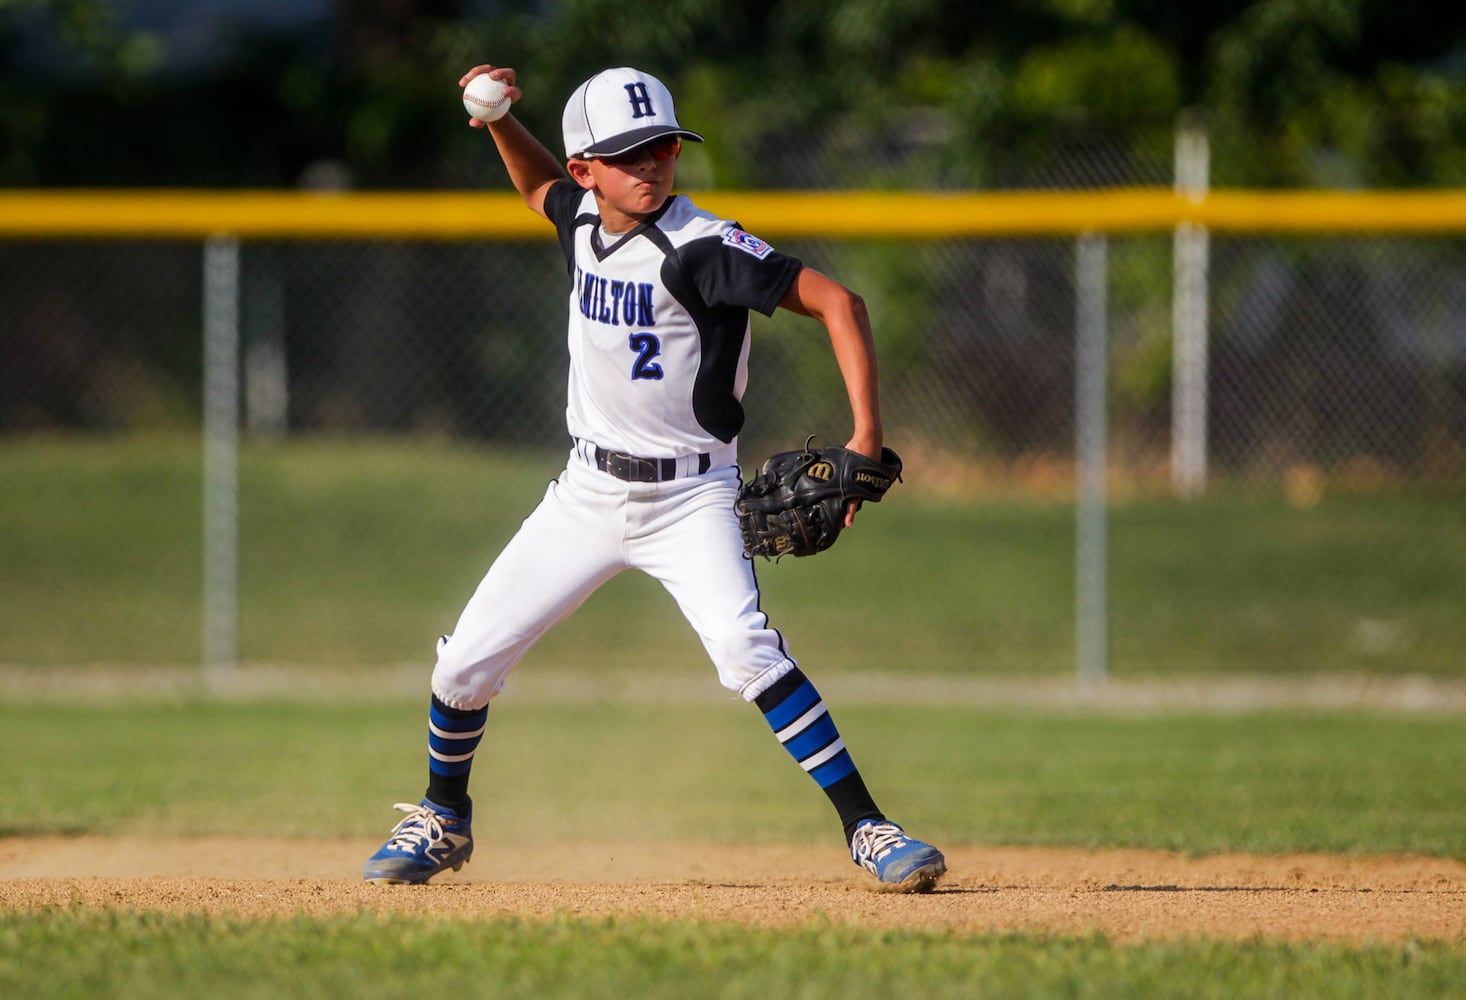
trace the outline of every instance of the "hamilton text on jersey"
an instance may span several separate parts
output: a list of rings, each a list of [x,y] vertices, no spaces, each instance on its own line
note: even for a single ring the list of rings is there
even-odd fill
[[[580,312],[588,319],[613,326],[622,325],[641,328],[647,328],[655,325],[653,305],[654,284],[648,283],[635,283],[601,277],[577,268],[576,279]]]

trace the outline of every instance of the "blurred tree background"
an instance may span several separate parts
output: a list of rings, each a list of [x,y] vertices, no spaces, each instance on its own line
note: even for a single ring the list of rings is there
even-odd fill
[[[1015,0],[996,6],[953,0],[672,0],[632,9],[618,0],[0,0],[0,187],[508,189],[493,143],[465,122],[456,80],[481,61],[517,67],[526,96],[515,112],[555,151],[564,99],[591,72],[626,63],[655,72],[675,90],[681,121],[708,134],[678,164],[683,189],[1061,189],[1172,185],[1178,123],[1196,119],[1211,135],[1210,183],[1217,187],[1398,188],[1466,187],[1466,9],[1411,0]],[[243,256],[240,305],[249,427],[264,432],[417,432],[548,445],[562,440],[564,359],[545,355],[544,331],[561,329],[564,265],[548,239],[515,243],[252,241]],[[1416,243],[1238,239],[1214,239],[1210,276],[1214,457],[1239,468],[1357,459],[1413,469],[1456,455],[1466,422],[1466,289],[1459,237]],[[879,320],[892,425],[1013,466],[1067,456],[1073,444],[1073,248],[1069,239],[862,243],[805,239],[781,247],[859,288]],[[13,240],[0,243],[0,429],[197,426],[201,259],[196,247],[163,241]],[[1115,241],[1109,251],[1115,400],[1112,435],[1142,472],[1165,466],[1172,410],[1172,247],[1167,233]],[[780,420],[826,429],[846,419],[837,375],[819,338],[771,336],[754,355],[754,383],[779,405],[752,407],[747,437],[778,435]],[[500,275],[483,296],[462,296],[460,274]]]
[[[516,66],[526,97],[515,112],[556,152],[563,104],[578,82],[606,66],[638,65],[672,86],[683,123],[707,134],[678,163],[683,189],[1049,190],[1174,184],[1178,127],[1197,120],[1209,133],[1213,188],[1466,188],[1466,7],[1415,0],[672,0],[634,7],[619,0],[0,0],[0,188],[509,189],[492,141],[466,124],[456,80],[477,62]],[[259,662],[410,659],[432,648],[420,625],[459,599],[445,570],[497,511],[507,466],[458,453],[564,449],[566,269],[546,226],[521,240],[269,238],[228,241],[94,236],[0,239],[0,455],[32,490],[21,521],[0,503],[0,631],[10,662],[189,661],[203,531],[199,531],[204,330],[237,331],[241,426],[249,441],[240,475],[242,655]],[[1114,521],[1113,625],[1119,669],[1173,662],[1188,670],[1458,671],[1463,579],[1435,523],[1466,490],[1466,248],[1462,234],[1206,234],[1206,508],[1135,505]],[[1072,536],[1036,504],[1071,500],[1080,427],[1077,248],[1095,243],[1054,236],[933,239],[779,238],[779,248],[840,279],[866,298],[881,345],[882,416],[912,485],[999,500],[976,534],[913,568],[908,606],[978,608],[951,669],[996,662],[1065,669]],[[1198,401],[1174,375],[1176,245],[1170,232],[1115,233],[1104,242],[1108,466],[1116,503],[1169,495],[1176,400]],[[755,324],[743,458],[848,433],[849,408],[820,326],[784,310]],[[238,259],[236,294],[204,296],[218,260]],[[1308,512],[1328,496],[1327,521],[1274,517],[1277,498]],[[642,627],[633,615],[592,634],[592,647]],[[1315,609],[1295,615],[1294,592],[1316,595]],[[97,471],[69,477],[58,455]]]
[[[999,5],[953,0],[826,0],[822,3],[678,0],[634,8],[616,0],[34,0],[0,0],[0,186],[465,188],[506,184],[483,134],[465,128],[455,91],[462,70],[483,60],[517,67],[527,97],[516,113],[557,149],[560,107],[577,82],[602,67],[631,63],[660,75],[678,95],[681,120],[715,139],[683,174],[685,186],[732,188],[937,188],[1084,187],[1170,181],[1172,138],[1180,115],[1197,114],[1212,132],[1213,184],[1234,186],[1407,187],[1466,185],[1466,7],[1415,0],[1016,0]]]

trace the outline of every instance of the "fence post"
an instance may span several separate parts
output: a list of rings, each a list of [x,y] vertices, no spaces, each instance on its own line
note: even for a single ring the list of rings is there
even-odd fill
[[[1204,226],[1184,221],[1175,228],[1173,254],[1173,362],[1171,475],[1173,491],[1181,497],[1195,497],[1205,491],[1208,463],[1207,390],[1208,362],[1207,328],[1208,305],[1209,235]],[[1209,139],[1204,124],[1194,116],[1185,116],[1178,125],[1175,158],[1175,188],[1178,196],[1200,202],[1209,190]]]
[[[1076,477],[1077,499],[1076,532],[1076,652],[1079,683],[1102,683],[1108,676],[1107,515],[1106,467],[1107,463],[1107,237],[1100,233],[1086,233],[1078,240],[1076,256]]]
[[[204,245],[203,330],[203,651],[206,676],[213,681],[233,670],[239,660],[237,647],[239,384],[239,314],[240,264],[238,240],[227,237],[213,237]]]

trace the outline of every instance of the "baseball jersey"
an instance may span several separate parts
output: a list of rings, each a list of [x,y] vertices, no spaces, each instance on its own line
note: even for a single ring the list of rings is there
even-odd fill
[[[802,267],[800,259],[780,253],[734,224],[699,209],[685,196],[671,196],[658,212],[624,236],[603,234],[594,195],[565,179],[551,187],[543,207],[556,228],[572,281],[568,304],[569,375],[566,420],[571,436],[606,448],[648,457],[674,457],[711,452],[733,441],[744,424],[742,398],[747,381],[751,309],[770,316]]]

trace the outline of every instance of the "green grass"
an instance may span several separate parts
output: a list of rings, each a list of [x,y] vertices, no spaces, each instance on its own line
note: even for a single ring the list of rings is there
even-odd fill
[[[1118,676],[1255,673],[1288,675],[1339,672],[1466,676],[1466,506],[1459,495],[1327,496],[1319,506],[1297,510],[1276,497],[1230,493],[1223,483],[1202,503],[1138,502],[1115,506],[1110,522],[1113,671]],[[559,456],[490,452],[436,441],[305,441],[247,446],[241,467],[241,656],[252,662],[347,665],[430,662],[436,637],[448,631],[485,568],[559,469]],[[1069,505],[939,501],[913,482],[867,512],[853,536],[819,558],[759,566],[765,607],[807,662],[873,672],[899,669],[937,675],[1064,675],[1074,664],[1073,510]],[[0,442],[0,662],[63,666],[81,663],[184,664],[200,660],[200,446],[190,438],[13,439]],[[560,666],[682,670],[705,657],[667,595],[640,574],[626,574],[609,584],[530,655]]]
[[[831,704],[847,742],[884,808],[942,843],[1021,843],[1144,847],[1192,852],[1359,851],[1466,855],[1466,730],[1457,719],[1289,713],[1237,716],[1124,717],[1023,713],[954,708],[845,708]],[[48,702],[0,705],[0,754],[8,776],[0,790],[0,835],[62,833],[229,833],[376,837],[393,803],[414,797],[425,783],[425,708],[417,704],[219,703],[62,705]],[[720,698],[711,679],[708,704],[514,704],[512,693],[495,706],[475,777],[475,793],[490,799],[514,840],[622,837],[820,843],[838,837],[829,805],[777,745],[752,707]]]
[[[1122,944],[1095,936],[872,931],[811,921],[793,930],[643,919],[459,920],[371,915],[251,921],[64,907],[0,915],[0,997],[404,997],[438,993],[524,997],[1095,997],[1454,997],[1466,992],[1466,950],[1440,942],[1379,945],[1190,940]],[[885,809],[939,843],[1026,843],[1163,848],[1192,853],[1330,851],[1466,854],[1466,729],[1453,717],[1291,713],[1134,717],[967,708],[833,706],[842,731]],[[42,699],[0,701],[0,836],[79,833],[284,835],[377,838],[394,817],[387,805],[416,795],[424,783],[423,703],[181,700],[159,702],[143,694],[73,705]],[[541,838],[727,839],[835,843],[838,833],[828,802],[775,742],[752,707],[721,697],[709,676],[709,699],[661,706],[614,701],[567,704],[507,698],[495,706],[475,777],[475,792],[492,803],[497,841],[529,843]]]
[[[1123,664],[1153,664],[1164,674],[1173,665],[1189,673],[1341,671],[1462,674],[1466,661],[1460,654],[1466,633],[1466,505],[1458,495],[1337,496],[1316,508],[1297,510],[1279,501],[1222,497],[1194,505],[1149,503],[1117,509],[1111,531],[1115,660]]]
[[[0,834],[270,834],[375,838],[424,784],[424,705],[432,645],[557,468],[555,457],[489,453],[434,442],[304,442],[247,448],[242,470],[241,649],[249,661],[303,664],[301,680],[328,673],[373,693],[402,661],[423,666],[421,695],[250,701],[129,693],[107,700],[80,688],[78,701],[7,694],[0,703]],[[1123,945],[1098,937],[873,931],[811,923],[793,931],[653,920],[455,921],[367,916],[257,921],[71,908],[0,914],[0,997],[409,997],[429,993],[531,997],[1437,997],[1466,995],[1466,950],[1435,942],[1369,946],[1190,940]],[[1148,715],[848,704],[831,703],[845,738],[883,807],[938,843],[1128,846],[1194,853],[1328,851],[1466,856],[1466,728],[1453,716],[1316,713]],[[1455,495],[1331,496],[1308,510],[1223,489],[1202,503],[1136,502],[1115,507],[1110,520],[1113,665],[1118,676],[1466,673],[1466,508]],[[777,745],[753,709],[727,696],[669,598],[646,579],[618,578],[532,652],[492,717],[474,789],[493,800],[501,841],[608,837],[833,843],[838,834],[827,802]],[[815,678],[901,671],[930,676],[1068,675],[1073,667],[1073,510],[1066,505],[940,502],[911,484],[865,515],[854,537],[817,559],[759,566],[766,606]],[[103,673],[125,693],[135,665],[195,663],[199,656],[199,443],[131,438],[0,442],[0,663],[38,664],[69,680],[77,663],[123,664]],[[514,698],[546,676],[579,677],[607,699]]]
[[[1121,946],[1096,938],[869,932],[831,926],[769,931],[700,924],[671,925],[642,920],[451,923],[429,919],[397,919],[385,928],[376,917],[252,922],[145,914],[56,910],[33,917],[0,914],[0,990],[9,996],[146,998],[192,996],[259,998],[470,996],[525,998],[635,997],[644,1000],[903,997],[941,998],[1114,998],[1131,996],[1231,1000],[1242,997],[1454,997],[1466,990],[1466,953],[1437,943],[1351,948],[1339,945],[1183,942]]]

